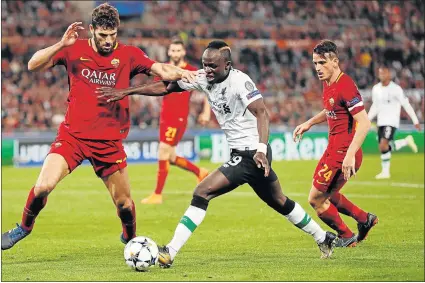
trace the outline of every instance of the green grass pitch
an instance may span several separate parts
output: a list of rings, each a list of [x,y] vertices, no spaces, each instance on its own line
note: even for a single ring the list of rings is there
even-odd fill
[[[3,281],[407,281],[424,281],[424,155],[394,154],[392,160],[392,179],[388,181],[375,181],[374,177],[380,170],[380,156],[366,156],[362,167],[356,178],[351,180],[342,192],[361,207],[378,215],[381,221],[371,232],[368,239],[355,248],[347,249],[337,249],[331,260],[321,260],[319,251],[312,238],[300,231],[258,199],[248,186],[244,186],[211,202],[205,219],[178,255],[172,268],[164,270],[156,266],[143,273],[131,271],[126,265],[123,258],[123,246],[119,240],[121,226],[108,192],[89,166],[79,168],[62,182],[50,196],[46,207],[41,213],[31,235],[10,250],[2,251],[2,267],[1,272]],[[165,201],[162,205],[152,206],[141,205],[139,201],[154,189],[156,174],[156,164],[144,165],[129,165],[132,193],[137,209],[137,234],[150,237],[160,244],[168,243],[172,236],[176,225],[190,203],[192,192],[196,184],[194,175],[172,166],[165,189]],[[29,190],[36,180],[40,168],[28,168],[18,169],[3,167],[2,172],[2,231],[6,231],[20,221],[22,210]],[[314,213],[306,201],[316,161],[293,161],[289,162],[275,162],[273,166],[279,177],[285,193],[302,205],[322,227],[327,228]],[[343,216],[347,223],[353,229],[357,230],[354,220]],[[208,169],[217,168],[217,164],[201,163]]]

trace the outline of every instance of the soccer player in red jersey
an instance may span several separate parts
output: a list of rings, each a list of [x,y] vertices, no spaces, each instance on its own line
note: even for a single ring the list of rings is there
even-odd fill
[[[302,137],[303,133],[309,130],[313,125],[321,123],[327,120],[329,129],[329,144],[317,166],[314,174],[312,187],[309,196],[309,201],[322,221],[338,232],[339,236],[336,246],[341,247],[355,246],[359,242],[365,239],[369,231],[378,221],[377,216],[367,213],[348,200],[340,191],[350,177],[360,168],[362,161],[362,155],[361,146],[370,127],[370,122],[364,108],[362,98],[356,85],[351,78],[340,70],[337,47],[335,43],[325,39],[313,49],[313,62],[319,78],[323,83],[323,96],[324,110],[306,122],[296,127],[293,133],[294,140],[299,141]],[[340,217],[340,213],[350,216],[358,222],[358,236],[353,233]]]
[[[197,177],[199,182],[207,176],[208,172],[206,169],[198,167],[185,158],[176,155],[176,147],[182,138],[186,129],[187,119],[189,112],[190,97],[191,91],[184,91],[182,92],[176,92],[163,97],[160,115],[159,131],[160,139],[158,157],[158,165],[157,182],[155,190],[151,195],[141,201],[142,204],[161,204],[163,200],[162,193],[168,173],[170,164],[174,165],[194,173]],[[169,47],[168,54],[170,58],[169,64],[191,71],[197,71],[197,68],[187,63],[184,59],[186,53],[184,43],[180,38],[173,38]],[[205,125],[210,120],[210,107],[206,96],[204,96],[203,112],[199,115],[198,121],[201,125]],[[160,78],[155,79],[160,80]]]
[[[70,88],[68,99],[68,107],[64,122],[60,125],[56,139],[52,144],[50,151],[45,160],[37,181],[30,191],[23,212],[21,224],[9,231],[2,234],[2,250],[11,248],[19,241],[31,233],[36,217],[46,204],[48,195],[63,178],[69,174],[86,159],[90,161],[97,176],[101,178],[109,191],[121,220],[123,230],[121,241],[125,243],[136,235],[136,221],[134,201],[131,199],[125,152],[122,143],[129,130],[129,100],[125,99],[112,103],[99,100],[95,91],[98,86],[106,86],[116,88],[128,88],[132,77],[139,74],[155,75],[167,80],[185,79],[190,81],[196,77],[193,73],[168,64],[157,63],[148,58],[139,48],[122,44],[117,42],[117,33],[120,21],[118,11],[112,6],[105,3],[93,9],[90,31],[94,37],[87,39],[78,39],[78,31],[84,29],[81,22],[75,22],[68,27],[60,42],[36,52],[28,63],[28,70],[33,71],[41,71],[57,65],[63,65],[67,68]]]

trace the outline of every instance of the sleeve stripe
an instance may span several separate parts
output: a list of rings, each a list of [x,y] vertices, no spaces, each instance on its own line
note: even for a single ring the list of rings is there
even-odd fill
[[[364,105],[362,100],[361,102],[360,100],[360,102],[356,104],[349,108],[347,109],[351,112],[354,108],[359,107]]]

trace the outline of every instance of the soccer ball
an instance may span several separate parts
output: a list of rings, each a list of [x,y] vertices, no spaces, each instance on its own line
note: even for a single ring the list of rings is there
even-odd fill
[[[142,236],[138,236],[129,241],[126,245],[124,249],[124,257],[126,264],[132,268],[137,271],[148,271],[149,267],[155,264],[157,260],[159,251],[157,245],[154,241],[147,237]]]

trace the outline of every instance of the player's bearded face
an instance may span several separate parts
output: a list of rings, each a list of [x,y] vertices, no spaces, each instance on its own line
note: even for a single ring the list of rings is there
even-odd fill
[[[117,32],[117,28],[111,29],[104,29],[100,27],[98,27],[92,31],[95,44],[98,51],[101,55],[106,55],[110,54],[113,50],[113,49],[116,44]]]
[[[168,55],[169,55],[172,62],[177,65],[178,64],[182,61],[185,55],[185,51],[184,47],[180,44],[171,44],[168,51]]]

